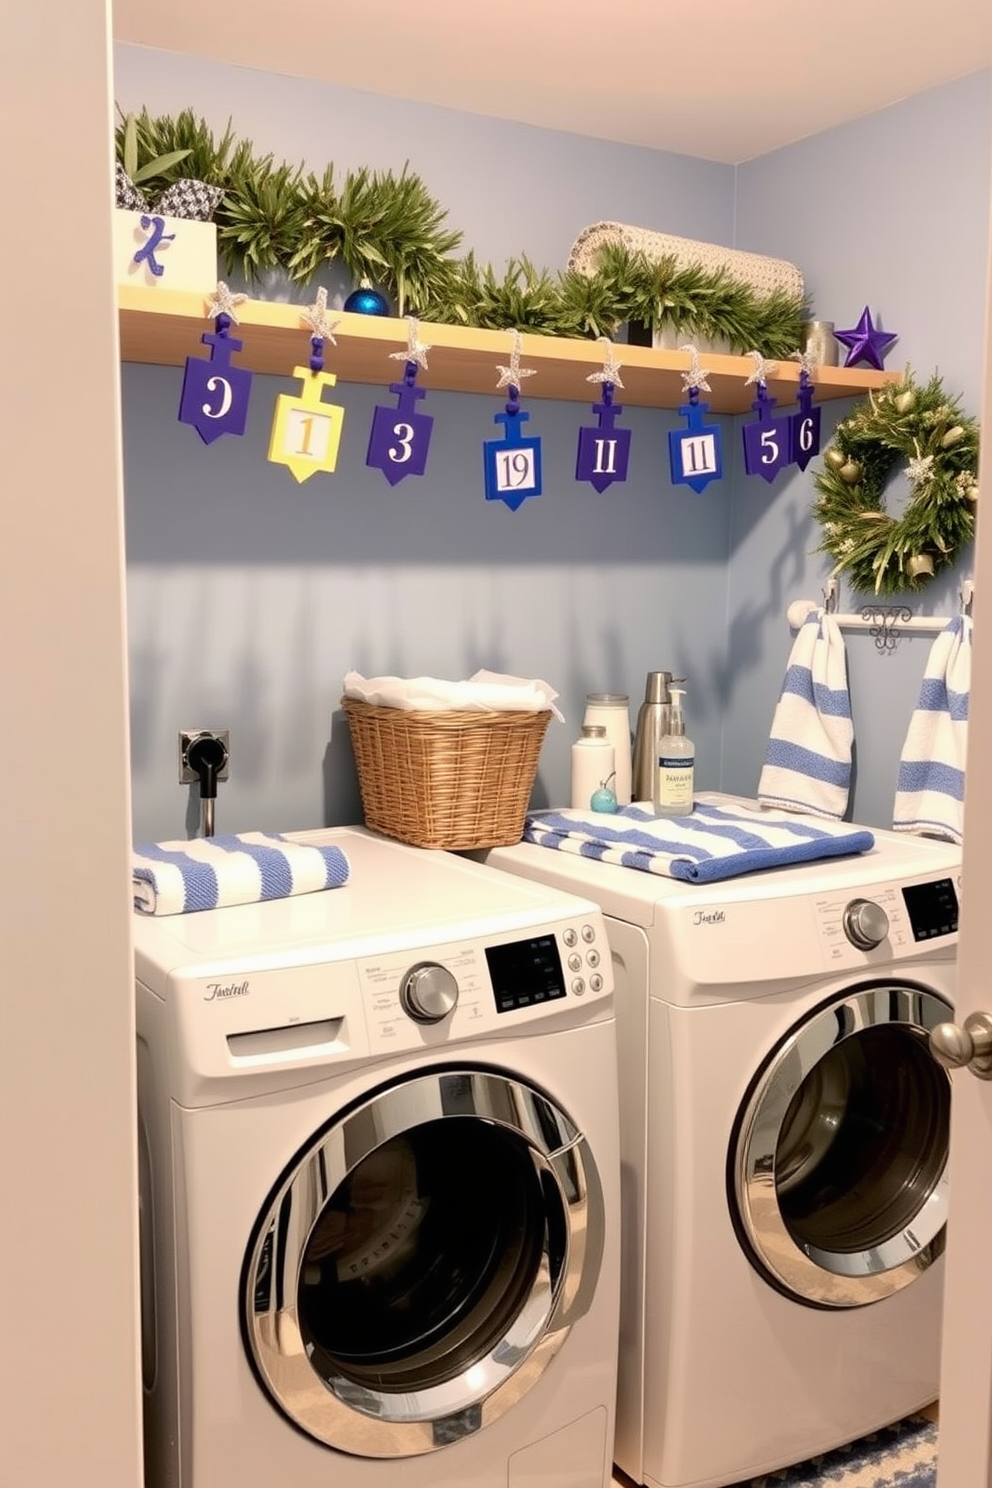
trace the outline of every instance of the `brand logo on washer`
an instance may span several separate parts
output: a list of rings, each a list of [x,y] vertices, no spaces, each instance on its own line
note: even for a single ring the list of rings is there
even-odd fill
[[[249,995],[249,981],[246,979],[239,983],[224,984],[217,982],[207,983],[203,998],[206,1001],[238,997]]]
[[[692,922],[694,926],[711,925],[724,923],[727,915],[723,909],[711,909],[709,910],[698,910],[694,912]]]

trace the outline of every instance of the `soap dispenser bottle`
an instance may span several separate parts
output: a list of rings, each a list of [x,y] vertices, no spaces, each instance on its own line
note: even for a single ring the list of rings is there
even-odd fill
[[[684,716],[682,702],[685,690],[672,686],[668,732],[659,740],[653,796],[654,815],[666,817],[680,817],[692,814],[694,799],[694,743],[685,735]]]

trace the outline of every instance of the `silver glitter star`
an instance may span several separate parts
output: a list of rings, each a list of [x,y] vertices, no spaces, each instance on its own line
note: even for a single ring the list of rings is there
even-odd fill
[[[247,300],[248,296],[243,293],[232,293],[224,281],[218,281],[216,289],[207,304],[206,314],[208,318],[216,318],[222,314],[226,314],[235,324],[239,323],[235,308]]]
[[[918,455],[908,461],[906,469],[906,477],[914,484],[923,484],[932,479],[935,458],[932,454]]]
[[[520,333],[516,329],[513,333],[514,339],[509,368],[496,364],[500,375],[497,385],[497,390],[507,387],[519,387],[521,378],[535,374],[536,369],[522,369],[519,364],[520,360],[522,340]]]
[[[427,354],[432,348],[431,344],[423,345],[418,338],[418,320],[413,317],[408,317],[408,343],[406,351],[394,352],[389,354],[390,358],[416,364],[421,369],[428,370]]]
[[[697,350],[693,344],[685,344],[678,349],[683,352],[689,354],[691,358],[690,369],[680,374],[683,382],[683,393],[688,393],[694,390],[710,391],[710,387],[706,380],[708,373],[708,369],[701,369]]]
[[[301,319],[310,329],[313,336],[319,339],[329,339],[336,347],[336,340],[332,332],[339,323],[339,319],[329,319],[327,315],[327,290],[323,286],[317,289],[316,302],[301,311]]]
[[[622,389],[624,385],[619,375],[622,364],[616,362],[613,348],[609,338],[600,336],[596,339],[605,345],[606,351],[604,362],[602,369],[587,376],[587,380],[593,383],[604,383],[608,382]]]
[[[796,350],[791,354],[791,358],[799,361],[801,372],[805,372],[808,378],[812,379],[816,365],[815,357],[807,350]]]
[[[755,361],[755,369],[745,382],[745,386],[756,383],[765,385],[768,376],[775,373],[778,369],[778,363],[773,361],[766,361],[758,351],[753,350],[748,353]]]

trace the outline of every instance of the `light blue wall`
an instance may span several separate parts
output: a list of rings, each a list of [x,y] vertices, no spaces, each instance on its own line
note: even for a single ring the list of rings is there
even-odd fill
[[[429,475],[391,488],[363,463],[371,410],[385,396],[373,387],[339,386],[347,417],[338,472],[301,485],[264,458],[275,395],[296,385],[279,378],[256,378],[248,434],[207,448],[177,420],[179,370],[126,366],[123,380],[135,836],[180,837],[196,818],[176,778],[176,732],[186,726],[230,727],[233,777],[219,795],[217,829],[287,828],[358,819],[354,774],[337,703],[345,670],[462,676],[481,666],[545,678],[560,690],[566,724],[552,724],[543,749],[535,802],[561,801],[567,793],[568,753],[588,690],[628,690],[634,714],[647,670],[666,666],[689,675],[689,716],[698,751],[697,785],[753,792],[790,640],[783,615],[789,598],[817,591],[823,564],[812,558],[811,476],[784,475],[770,488],[739,470],[737,421],[725,420],[729,476],[700,497],[669,486],[665,437],[677,414],[633,409],[623,419],[634,431],[630,481],[601,495],[573,480],[576,427],[590,418],[582,405],[531,400],[532,430],[544,438],[545,494],[514,513],[483,500],[480,443],[495,434],[496,398],[433,394],[428,405],[436,420]],[[609,218],[789,257],[802,266],[821,314],[851,324],[867,301],[924,367],[933,360],[976,409],[988,212],[990,74],[983,74],[733,171],[727,167],[120,45],[115,52],[116,97],[123,108],[173,112],[188,105],[220,129],[227,122],[281,159],[399,168],[408,159],[479,254],[497,264],[520,253],[557,270],[582,227]],[[916,640],[864,670],[850,645],[859,741],[858,815],[881,825],[889,819],[895,763],[929,642]],[[823,232],[823,204],[843,189],[843,202],[883,202],[838,268],[840,225]],[[906,184],[932,152],[947,183],[946,215],[928,205],[932,173]],[[943,240],[961,240],[952,293],[936,266]],[[950,321],[933,315],[946,289]],[[947,587],[923,598],[942,607]],[[825,425],[844,408],[828,405]]]
[[[696,679],[691,703],[702,785],[719,785],[722,696],[714,682],[725,647],[725,602],[730,513],[728,500],[672,491],[667,479],[667,430],[680,422],[676,413],[632,409],[623,419],[634,432],[629,481],[601,495],[574,480],[576,429],[592,419],[584,405],[532,400],[530,431],[543,437],[545,493],[516,512],[484,500],[481,443],[500,434],[492,419],[503,399],[433,394],[434,433],[428,475],[392,488],[363,464],[373,406],[388,399],[385,389],[339,385],[346,421],[338,471],[299,487],[286,470],[265,460],[275,396],[298,385],[282,378],[256,379],[247,436],[205,448],[191,429],[176,422],[181,373],[176,369],[127,366],[123,378],[135,834],[140,838],[181,836],[196,819],[176,778],[176,735],[185,726],[230,727],[233,778],[219,789],[217,830],[284,829],[359,818],[354,772],[341,714],[331,724],[345,671],[462,677],[481,667],[546,678],[558,691],[566,723],[552,723],[543,748],[535,801],[560,803],[567,796],[569,752],[589,690],[628,690],[635,713],[648,669],[670,668]],[[121,108],[173,112],[188,105],[221,129],[232,116],[236,130],[283,159],[401,168],[407,157],[466,233],[466,246],[494,262],[520,252],[557,270],[582,227],[609,216],[719,242],[732,236],[733,174],[731,168],[127,47],[117,48],[115,92]],[[396,367],[384,362],[384,385]]]
[[[984,71],[756,160],[738,169],[736,240],[743,249],[782,256],[801,264],[817,317],[833,321],[838,329],[854,325],[867,303],[876,324],[900,335],[885,360],[889,369],[910,365],[920,380],[938,372],[948,393],[960,396],[965,411],[975,416],[981,406],[984,312],[989,246],[989,192],[992,157],[992,73]],[[726,702],[723,781],[728,789],[752,792],[792,638],[783,617],[790,598],[819,596],[831,564],[815,552],[820,530],[810,518],[816,460],[803,475],[794,469],[779,476],[770,490],[755,480],[735,480],[729,580],[729,667],[735,682]],[[850,632],[846,640],[857,752],[852,817],[889,826],[900,752],[933,636],[918,635],[901,640],[895,652],[880,655],[869,634]],[[960,578],[972,572],[970,550],[954,572],[907,599],[914,611],[930,614],[955,613]],[[851,405],[842,401],[824,409],[823,446],[835,423]],[[897,514],[906,493],[904,479],[896,477],[886,494],[887,507]],[[842,587],[841,609],[859,609],[863,598]]]

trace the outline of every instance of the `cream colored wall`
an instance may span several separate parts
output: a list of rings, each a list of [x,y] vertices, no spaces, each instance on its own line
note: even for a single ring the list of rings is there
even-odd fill
[[[22,1488],[135,1488],[141,1482],[136,1310],[132,998],[128,900],[129,808],[117,343],[111,260],[109,17],[104,0],[75,0],[53,6],[25,3],[6,9],[0,71],[5,146],[0,154],[0,280],[3,290],[0,348],[0,1048],[2,1359],[0,1398],[0,1482]]]

